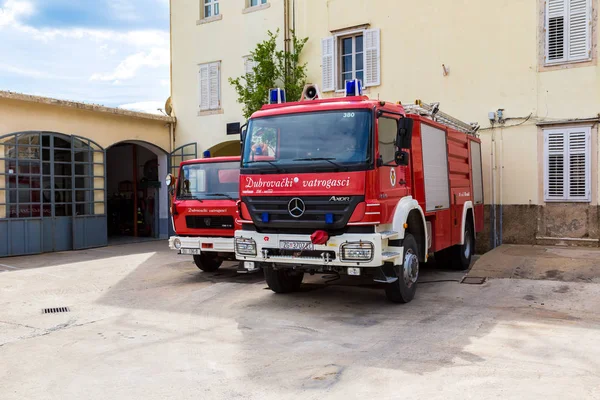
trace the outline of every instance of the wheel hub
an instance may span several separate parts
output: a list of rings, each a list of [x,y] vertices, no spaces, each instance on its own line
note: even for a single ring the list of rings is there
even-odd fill
[[[412,285],[416,283],[418,279],[419,269],[419,261],[417,256],[410,250],[405,253],[403,268],[403,278],[405,283],[408,288],[412,287]]]

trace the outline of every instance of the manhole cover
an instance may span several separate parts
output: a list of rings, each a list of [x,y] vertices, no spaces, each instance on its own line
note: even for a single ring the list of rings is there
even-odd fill
[[[58,313],[70,312],[70,309],[67,307],[57,307],[53,308],[47,308],[43,309],[43,314]]]
[[[464,277],[461,282],[463,284],[479,285],[484,284],[487,278],[485,277]]]

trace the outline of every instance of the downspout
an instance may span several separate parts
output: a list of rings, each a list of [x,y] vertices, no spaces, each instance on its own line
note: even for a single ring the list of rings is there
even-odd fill
[[[284,3],[284,51],[286,54],[290,52],[290,43],[289,20],[289,0],[284,0],[283,5]],[[286,57],[285,62],[285,76],[286,80],[289,75],[289,71],[290,67]],[[286,86],[287,82],[284,82],[284,87]]]
[[[503,245],[503,173],[504,165],[503,161],[504,151],[503,132],[503,128],[501,126],[500,131],[501,149],[500,164],[500,168],[499,172],[500,176],[499,178],[500,182],[499,181],[500,189],[499,187],[500,192],[499,207],[499,218],[498,241],[498,245]]]
[[[492,196],[491,200],[490,225],[490,244],[492,249],[496,248],[496,217],[495,184],[494,174],[495,166],[495,154],[494,150],[495,146],[495,133],[492,127],[491,134],[491,140],[490,167],[490,179]]]

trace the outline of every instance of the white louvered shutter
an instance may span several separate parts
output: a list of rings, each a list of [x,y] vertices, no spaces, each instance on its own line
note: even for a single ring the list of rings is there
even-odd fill
[[[199,78],[200,94],[200,103],[199,101],[201,111],[208,110],[210,106],[209,80],[209,64],[205,64],[200,66]]]
[[[568,130],[568,177],[568,199],[575,201],[590,201],[591,196],[590,179],[590,128],[586,128],[578,129],[574,128]]]
[[[566,147],[565,142],[565,132],[558,130],[547,130],[545,133],[545,201],[560,200],[566,200],[566,184],[565,151]]]
[[[220,63],[209,63],[209,76],[210,98],[210,109],[220,109]]]
[[[334,63],[335,59],[334,48],[334,37],[327,37],[322,39],[321,43],[322,47],[322,90],[323,92],[335,90]]]
[[[256,66],[256,62],[250,57],[252,56],[245,56],[244,59],[244,70],[245,74],[254,74],[254,67]]]
[[[590,58],[590,45],[591,41],[590,34],[591,29],[590,24],[590,19],[591,9],[590,0],[567,0],[569,3],[569,15],[568,24],[569,28],[568,33],[568,47],[569,51],[568,56],[570,61],[582,60]]]
[[[577,61],[589,59],[591,55],[591,0],[546,0],[546,63],[557,63],[571,61]]]
[[[546,58],[547,62],[558,62],[566,60],[566,50],[567,44],[565,32],[566,26],[567,4],[567,0],[547,0],[546,21]]]
[[[591,131],[590,127],[579,128],[544,130],[545,158],[545,201],[591,201]]]
[[[363,85],[366,87],[371,86],[376,86],[381,84],[380,41],[380,29],[364,30],[364,60],[365,72]]]

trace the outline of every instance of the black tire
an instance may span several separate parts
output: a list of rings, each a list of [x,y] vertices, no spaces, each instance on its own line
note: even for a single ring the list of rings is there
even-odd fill
[[[404,252],[402,260],[403,265],[399,267],[397,265],[394,269],[397,276],[397,281],[392,283],[386,284],[385,288],[386,296],[389,300],[395,303],[407,303],[413,300],[416,292],[419,268],[418,246],[416,240],[411,234],[407,234],[403,241]],[[405,278],[404,270],[405,268],[404,264],[407,260],[411,260],[412,265],[410,270],[407,275],[408,279]]]
[[[450,268],[456,271],[462,271],[467,270],[470,266],[475,245],[472,223],[469,220],[465,225],[464,240],[464,244],[460,245],[456,245],[450,248],[448,257],[450,262]]]
[[[221,265],[223,261],[216,253],[201,253],[203,254],[193,256],[194,262],[199,269],[205,272],[213,272],[217,270]]]
[[[281,294],[284,293],[288,293],[296,291],[300,288],[303,279],[304,273],[299,271],[295,271],[290,269],[282,269],[276,270],[270,266],[263,266],[264,275],[268,286],[273,292]]]

